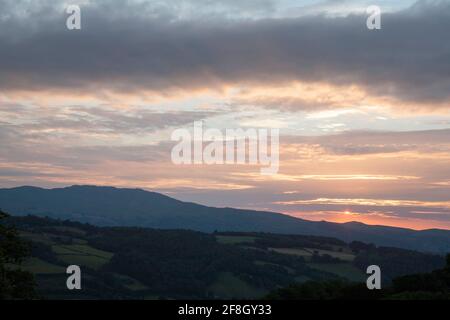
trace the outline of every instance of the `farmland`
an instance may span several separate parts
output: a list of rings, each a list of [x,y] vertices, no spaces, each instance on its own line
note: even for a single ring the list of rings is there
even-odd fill
[[[210,234],[185,230],[162,230],[126,227],[102,228],[80,223],[33,217],[10,218],[20,231],[21,237],[29,243],[31,248],[31,256],[19,267],[34,274],[38,285],[38,292],[42,297],[64,299],[195,299],[204,298],[225,299],[260,298],[275,289],[297,283],[331,281],[363,282],[366,278],[365,269],[370,262],[382,266],[385,281],[402,274],[432,270],[443,265],[442,257],[394,248],[378,248],[371,244],[357,243],[346,243],[337,239],[313,236],[283,235],[266,233],[218,232]],[[68,291],[66,287],[66,268],[70,265],[77,265],[81,268],[83,291]]]

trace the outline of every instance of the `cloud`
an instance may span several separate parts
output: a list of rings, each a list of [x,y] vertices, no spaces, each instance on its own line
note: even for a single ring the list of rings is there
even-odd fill
[[[435,208],[450,209],[450,201],[436,202],[432,202],[408,200],[398,200],[376,199],[337,199],[317,198],[319,199],[307,200],[300,200],[294,201],[278,202],[277,204],[287,205],[306,204],[319,204],[346,205],[376,206],[393,207],[426,207]]]
[[[431,109],[441,108],[448,109],[450,94],[450,45],[445,41],[450,25],[450,3],[443,1],[420,1],[409,9],[383,14],[383,30],[369,32],[365,25],[366,16],[353,14],[344,17],[308,16],[290,19],[284,18],[233,19],[225,16],[220,19],[174,19],[158,10],[142,8],[145,2],[132,2],[126,7],[120,2],[100,2],[95,5],[82,5],[83,29],[73,33],[65,29],[64,17],[55,13],[47,15],[42,14],[31,19],[15,14],[7,15],[14,7],[11,1],[1,1],[4,19],[0,19],[0,70],[0,88],[4,90],[79,89],[95,91],[102,88],[124,91],[186,89],[223,86],[231,84],[273,84],[293,81],[312,82],[326,82],[337,85],[359,85],[372,95],[392,97],[401,101],[422,104]],[[25,34],[18,26],[31,23],[31,32]],[[247,1],[249,13],[255,2]],[[194,9],[201,7],[192,5]]]
[[[423,154],[425,156],[429,153],[437,153],[450,154],[450,129],[443,129],[441,130],[407,131],[403,132],[387,131],[352,131],[335,134],[330,134],[322,136],[285,136],[282,140],[285,146],[298,147],[298,151],[305,153],[312,152],[313,156],[317,156],[320,153],[341,156],[369,155],[384,154],[392,154],[411,151]]]
[[[4,121],[0,121],[0,164],[11,164],[13,168],[21,163],[25,166],[20,173],[26,169],[35,174],[46,171],[38,167],[24,165],[38,163],[63,168],[68,171],[72,169],[92,169],[96,166],[107,161],[152,162],[170,162],[170,151],[173,146],[170,140],[170,129],[190,125],[194,122],[221,114],[217,111],[156,111],[138,107],[128,106],[124,109],[105,105],[100,105],[92,107],[80,106],[51,106],[45,107],[27,106],[20,104],[0,104],[0,115]]]
[[[279,210],[287,212],[305,212],[307,217],[309,213],[316,213],[320,216],[325,217],[336,214],[344,217],[346,221],[359,220],[363,220],[372,218],[381,219],[386,223],[386,219],[395,219],[399,221],[407,221],[419,224],[430,224],[434,223],[434,226],[444,225],[448,225],[450,221],[450,201],[425,201],[394,199],[342,199],[316,198],[316,199],[281,201],[273,203],[279,206]]]
[[[136,111],[127,110],[126,112],[100,107],[89,108],[85,107],[75,107],[70,109],[70,113],[62,116],[45,117],[32,124],[23,125],[24,128],[32,130],[74,130],[78,132],[108,133],[121,134],[130,134],[149,133],[159,129],[189,124],[196,120],[206,118],[218,114],[215,112],[192,112],[188,111],[182,112],[159,112],[142,110]]]
[[[6,134],[6,130],[16,130],[15,134],[23,135],[29,133],[34,135],[39,134],[43,134],[49,137],[48,133],[55,132],[80,134],[93,133],[109,133],[117,135],[122,134],[136,134],[149,133],[166,128],[182,126],[203,119],[215,116],[222,113],[218,111],[157,111],[140,108],[127,107],[126,109],[119,109],[113,106],[99,105],[92,107],[81,106],[29,107],[19,104],[2,104],[0,107],[0,115],[5,116],[5,121],[0,123],[0,128],[4,129]]]

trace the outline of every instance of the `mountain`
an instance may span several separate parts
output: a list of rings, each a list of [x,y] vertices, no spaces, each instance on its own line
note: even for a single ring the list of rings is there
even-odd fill
[[[450,252],[450,231],[434,229],[419,231],[409,229],[383,226],[371,226],[355,222],[339,224],[339,223],[309,221],[277,213],[227,208],[216,208],[180,201],[161,194],[140,189],[123,189],[111,187],[83,186],[72,186],[67,188],[46,189],[34,187],[22,187],[7,189],[0,189],[0,209],[15,215],[32,215],[77,221],[102,226],[134,226],[164,229],[184,229],[207,232],[224,231],[267,232],[285,234],[300,234],[333,237],[347,242],[356,241],[370,242],[382,246],[390,246],[427,252],[442,253]]]

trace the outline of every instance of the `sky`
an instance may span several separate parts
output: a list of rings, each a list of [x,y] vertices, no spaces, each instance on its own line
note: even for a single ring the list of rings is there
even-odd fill
[[[341,222],[354,221],[419,229],[435,228],[450,229],[450,41],[450,0],[395,1],[309,0],[188,0],[154,1],[138,0],[118,1],[0,0],[0,187],[22,186],[61,187],[75,184],[104,185],[145,189],[164,193],[179,199],[213,206],[245,208],[280,212],[307,219]],[[194,121],[202,121],[205,128],[275,128],[280,130],[280,167],[277,175],[263,176],[258,165],[176,165],[171,161],[172,131],[181,128],[192,128]],[[67,30],[65,9],[68,4],[78,4],[81,9],[81,30]],[[366,7],[377,4],[381,10],[381,30],[368,30]]]

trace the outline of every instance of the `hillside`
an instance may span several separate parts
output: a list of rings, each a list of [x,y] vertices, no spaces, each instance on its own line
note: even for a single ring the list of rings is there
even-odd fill
[[[182,229],[206,232],[221,231],[268,232],[284,234],[300,234],[333,237],[348,242],[357,240],[382,245],[444,254],[450,251],[450,230],[432,230],[416,231],[408,229],[382,226],[371,226],[354,222],[341,224],[337,223],[308,221],[277,213],[227,208],[216,208],[180,201],[158,193],[145,191],[140,189],[122,189],[110,187],[82,186],[73,186],[68,188],[46,189],[31,187],[23,187],[8,189],[0,189],[0,208],[15,215],[25,215],[29,214],[89,223],[99,226],[135,226],[164,229]]]
[[[383,287],[382,290],[368,290],[364,283],[352,283],[336,280],[318,282],[308,281],[310,282],[292,284],[287,287],[275,290],[265,297],[265,299],[272,300],[344,300],[439,300],[449,301],[450,297],[450,255],[446,256],[446,264],[443,268],[427,273],[412,274],[396,277],[388,287]]]
[[[73,222],[28,216],[8,218],[7,223],[19,228],[21,237],[29,241],[32,248],[32,257],[26,260],[21,268],[34,273],[38,284],[38,292],[43,298],[70,299],[146,299],[259,298],[277,288],[309,281],[326,281],[365,282],[365,270],[369,264],[378,264],[383,270],[383,283],[388,284],[397,276],[430,271],[440,268],[444,265],[444,257],[395,248],[379,247],[358,242],[348,244],[337,239],[323,237],[258,233],[218,233],[210,234],[181,230],[159,230],[130,227],[99,227]],[[68,291],[65,285],[67,276],[64,270],[71,264],[79,265],[82,270],[82,291]]]

